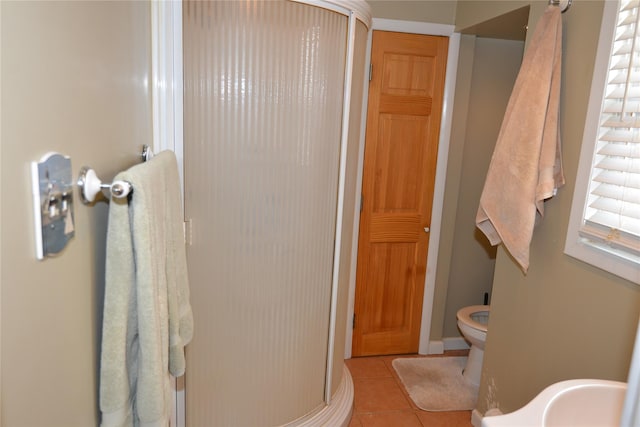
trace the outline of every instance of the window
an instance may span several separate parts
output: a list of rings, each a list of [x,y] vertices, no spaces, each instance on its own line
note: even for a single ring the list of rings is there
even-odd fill
[[[640,284],[640,17],[638,0],[606,1],[603,18],[580,161],[565,250],[570,255],[636,283]]]

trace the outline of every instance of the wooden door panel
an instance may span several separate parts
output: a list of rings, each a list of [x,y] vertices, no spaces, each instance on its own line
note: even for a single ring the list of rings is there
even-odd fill
[[[381,94],[390,95],[404,95],[428,97],[432,96],[434,80],[433,77],[433,58],[424,56],[389,54],[385,54],[383,61],[383,77],[381,90]]]
[[[412,263],[414,255],[413,244],[401,243],[396,244],[386,243],[373,245],[370,256],[370,265],[369,278],[373,291],[368,295],[367,308],[374,314],[363,321],[362,327],[367,333],[387,331],[405,327],[407,323],[410,306],[410,284],[412,280],[413,271],[406,268],[407,263]],[[384,286],[384,283],[394,282],[395,286]]]
[[[401,214],[393,213],[391,214],[372,214],[369,240],[371,243],[394,242],[417,242],[420,237],[424,232],[421,226],[421,219],[420,215],[414,214]]]
[[[369,281],[373,285],[371,295],[364,310],[373,314],[358,320],[358,328],[362,328],[362,349],[376,348],[375,352],[365,350],[361,355],[367,355],[371,353],[392,354],[405,352],[406,343],[411,334],[412,280],[413,272],[406,269],[406,265],[413,262],[414,254],[413,244],[401,243],[382,243],[373,245],[369,262],[371,266]],[[391,282],[395,286],[386,286]]]
[[[412,96],[394,95],[382,94],[380,97],[380,113],[407,114],[412,114],[425,116],[431,113],[430,112],[432,107],[432,98],[420,96],[421,97]]]
[[[363,180],[363,206],[360,223],[353,344],[353,355],[396,354],[417,352],[418,348],[428,246],[428,229],[430,225],[437,150],[444,85],[448,39],[441,37],[374,31],[372,46],[373,77],[370,85]]]
[[[422,198],[421,190],[422,179],[421,172],[424,167],[424,161],[426,146],[422,143],[428,135],[428,119],[420,116],[412,116],[380,114],[377,146],[371,167],[376,175],[372,190],[373,204],[372,208],[374,213],[387,212],[409,211],[414,212],[419,211]]]

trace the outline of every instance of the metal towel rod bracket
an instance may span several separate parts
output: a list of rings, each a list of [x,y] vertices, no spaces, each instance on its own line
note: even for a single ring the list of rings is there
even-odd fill
[[[105,189],[109,189],[113,198],[126,198],[133,190],[133,186],[128,181],[116,181],[109,184],[102,183],[93,169],[85,166],[81,168],[77,182],[81,198],[82,203],[87,205],[94,202],[98,193]],[[144,145],[142,150],[141,159],[144,162],[149,160],[154,156],[148,145]]]
[[[552,5],[562,7],[561,13],[565,13],[571,6],[572,2],[572,0],[549,0],[549,5]]]
[[[94,170],[88,167],[83,167],[80,171],[77,183],[80,192],[82,204],[90,204],[95,201],[98,193],[105,189],[109,189],[113,197],[118,198],[126,197],[133,189],[131,184],[126,181],[116,181],[109,184],[105,184],[99,179]]]

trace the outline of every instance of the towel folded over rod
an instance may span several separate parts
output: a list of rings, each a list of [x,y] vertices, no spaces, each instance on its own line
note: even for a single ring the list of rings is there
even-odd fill
[[[135,166],[117,175],[115,179],[130,182],[136,190],[130,200],[112,198],[109,213],[100,376],[100,407],[102,414],[102,426],[167,426],[171,411],[170,375],[181,376],[185,370],[184,346],[192,339],[193,321],[190,304],[178,170],[175,155],[170,151],[163,151],[149,161]]]
[[[488,171],[476,219],[476,225],[487,237],[493,246],[502,242],[525,273],[529,267],[529,248],[535,223],[544,213],[544,200],[554,196],[558,187],[564,186],[558,121],[561,77],[562,22],[560,8],[553,6],[548,6],[536,27],[531,43],[526,52],[508,104]]]

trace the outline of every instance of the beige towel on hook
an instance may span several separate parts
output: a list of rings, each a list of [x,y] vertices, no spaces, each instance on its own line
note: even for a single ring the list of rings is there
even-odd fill
[[[476,219],[476,225],[487,237],[492,245],[502,243],[526,274],[529,266],[529,248],[535,223],[544,213],[544,200],[554,196],[557,189],[564,184],[558,121],[561,77],[562,23],[560,7],[549,6],[538,23],[530,45],[525,54],[505,115],[488,171]]]
[[[193,333],[193,319],[190,304],[178,170],[175,155],[170,151],[163,151],[146,163],[137,165],[117,175],[115,180],[129,181],[134,187],[130,200],[112,199],[109,211],[102,346],[100,373],[100,407],[102,414],[102,426],[124,426],[167,427],[171,411],[170,375],[181,376],[185,370],[184,346],[190,341]]]

